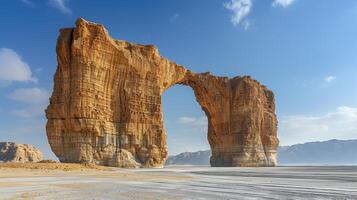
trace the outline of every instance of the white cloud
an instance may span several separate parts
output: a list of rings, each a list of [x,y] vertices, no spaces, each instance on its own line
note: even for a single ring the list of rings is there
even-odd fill
[[[222,5],[227,9],[233,11],[233,14],[231,18],[231,21],[235,27],[236,26],[239,25],[250,12],[253,4],[252,5],[252,0],[231,0],[228,2],[226,2]],[[246,25],[243,27],[247,28],[248,26]]]
[[[195,122],[197,119],[198,118],[190,117],[180,117],[178,120],[179,123],[182,124],[187,124]]]
[[[8,98],[18,102],[26,103],[28,106],[23,109],[15,110],[12,111],[12,114],[22,117],[34,117],[39,116],[44,114],[44,110],[48,104],[48,101],[50,94],[47,90],[38,88],[28,88],[26,89],[18,89],[14,91],[10,94],[9,93]]]
[[[292,4],[295,0],[274,0],[272,5],[275,7],[278,6],[284,7],[285,8]]]
[[[302,115],[298,116],[288,116],[282,117],[279,123],[279,137],[282,145],[289,145],[297,143],[301,143],[313,141],[320,141],[332,139],[357,139],[357,108],[344,106],[340,106],[334,111],[318,116],[306,116]]]
[[[327,76],[326,78],[325,76],[325,80],[324,78],[325,82],[329,83],[330,82],[331,82],[337,78],[334,76]]]
[[[31,81],[33,82],[37,82],[37,79],[33,76],[29,65],[25,62],[22,59],[16,52],[11,49],[4,48],[0,48],[0,82],[10,83],[14,81],[25,82]]]
[[[72,13],[71,9],[66,6],[66,2],[69,0],[49,0],[49,5],[57,9],[63,13],[66,14],[70,14]]]
[[[197,127],[202,128],[200,127],[205,127],[209,126],[207,124],[207,117],[204,116],[199,118],[193,117],[182,117],[178,118],[178,123],[188,125]]]

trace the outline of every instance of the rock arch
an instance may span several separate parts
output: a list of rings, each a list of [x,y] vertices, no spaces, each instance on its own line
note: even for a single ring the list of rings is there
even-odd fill
[[[194,73],[179,65],[160,56],[156,47],[149,45],[140,45],[118,40],[113,40],[102,25],[96,24],[78,18],[75,28],[69,28],[61,29],[57,44],[57,54],[58,66],[54,80],[54,88],[46,114],[48,121],[46,127],[49,144],[56,155],[63,162],[96,162],[97,164],[122,167],[162,167],[167,157],[166,134],[164,129],[161,102],[161,96],[165,90],[175,84],[183,84],[192,88],[198,102],[208,117],[208,138],[212,151],[211,166],[276,166],[276,152],[278,144],[274,97],[273,93],[264,86],[247,76],[231,78],[214,76],[208,73]]]

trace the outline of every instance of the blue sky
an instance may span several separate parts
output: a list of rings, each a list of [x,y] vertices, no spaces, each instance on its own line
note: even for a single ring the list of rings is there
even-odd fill
[[[145,1],[131,0],[123,1],[45,0],[2,0],[0,9],[0,141],[14,141],[20,143],[29,143],[38,147],[49,157],[53,156],[48,146],[45,131],[45,120],[43,110],[46,106],[53,87],[53,77],[56,67],[55,47],[59,27],[73,27],[76,19],[82,17],[90,21],[104,24],[112,37],[142,44],[155,44],[162,55],[197,72],[209,71],[216,75],[233,77],[239,75],[250,75],[274,91],[276,96],[277,112],[279,120],[279,136],[282,145],[287,145],[311,141],[334,139],[357,139],[357,86],[356,82],[357,70],[357,1],[353,0],[222,0],[168,0]],[[164,93],[163,105],[170,155],[185,151],[207,149],[206,120],[190,88],[183,86],[175,86]]]

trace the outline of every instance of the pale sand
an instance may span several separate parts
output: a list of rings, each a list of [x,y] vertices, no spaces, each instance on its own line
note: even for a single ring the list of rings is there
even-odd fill
[[[137,199],[141,200],[166,199],[170,200],[189,199],[342,199],[357,199],[357,167],[340,166],[336,167],[287,167],[265,168],[221,168],[199,167],[172,167],[160,169],[123,169],[109,168],[99,169],[78,167],[74,170],[65,171],[57,169],[46,170],[42,169],[2,168],[0,164],[0,199]]]

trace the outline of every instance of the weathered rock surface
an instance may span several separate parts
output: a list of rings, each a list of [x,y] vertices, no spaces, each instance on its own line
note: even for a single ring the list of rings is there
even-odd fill
[[[28,144],[16,144],[12,142],[0,142],[0,161],[5,162],[19,162],[23,163],[28,162],[37,162],[42,160],[43,159],[43,155],[41,151]]]
[[[208,117],[208,138],[212,151],[210,162],[212,166],[276,166],[276,151],[278,144],[274,97],[273,93],[264,86],[249,77],[237,77],[230,79],[226,77],[217,77],[207,73],[196,74],[185,68],[160,56],[157,48],[151,45],[140,45],[112,39],[102,25],[91,23],[79,18],[76,23],[76,27],[61,29],[57,44],[57,52],[58,66],[54,80],[54,89],[46,114],[48,121],[46,126],[48,139],[53,151],[62,162],[95,162],[102,165],[123,166],[118,157],[120,150],[125,150],[132,155],[123,156],[132,159],[143,167],[162,167],[168,155],[161,103],[161,96],[167,89],[176,84],[187,85],[193,89],[197,100]]]

